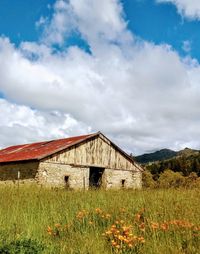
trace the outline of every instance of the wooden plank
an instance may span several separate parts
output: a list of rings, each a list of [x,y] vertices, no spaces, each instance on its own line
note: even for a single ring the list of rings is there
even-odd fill
[[[116,149],[110,145],[110,144],[100,137],[98,137],[94,139],[84,143],[69,150],[56,154],[50,158],[45,160],[45,161],[54,162],[58,162],[68,164],[80,165],[85,166],[89,165],[92,166],[92,165],[102,167],[116,169],[133,170],[136,168],[135,167],[132,162],[131,162]]]

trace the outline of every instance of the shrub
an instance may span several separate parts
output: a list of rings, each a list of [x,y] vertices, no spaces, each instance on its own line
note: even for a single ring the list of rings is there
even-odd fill
[[[0,245],[0,254],[38,254],[42,253],[44,249],[44,245],[34,240],[30,239],[23,239],[19,240],[13,241],[12,242],[5,244]]]
[[[142,183],[144,188],[155,188],[156,184],[156,183],[153,179],[153,177],[151,173],[152,172],[146,171],[144,171],[142,177]]]
[[[187,178],[186,176],[186,181],[185,186],[188,188],[200,188],[200,177],[198,177],[198,176],[195,172],[191,172],[189,176]]]
[[[177,172],[173,172],[172,170],[168,169],[161,174],[158,180],[159,187],[164,188],[176,188],[185,186],[185,178],[181,173]]]

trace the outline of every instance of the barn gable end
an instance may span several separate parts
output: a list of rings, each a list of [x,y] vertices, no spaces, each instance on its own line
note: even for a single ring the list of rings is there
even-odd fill
[[[67,186],[73,188],[84,188],[88,189],[90,185],[90,178],[91,170],[102,170],[102,186],[106,188],[119,188],[123,187],[128,188],[141,188],[141,167],[137,164],[128,156],[103,135],[99,133],[99,135],[74,146],[59,152],[43,159],[40,163],[38,178],[43,182],[53,185],[66,185],[65,181],[66,177],[68,178]]]
[[[131,158],[120,150],[113,146],[111,142],[102,135],[100,135],[92,138],[82,143],[70,148],[43,159],[42,161],[48,163],[55,163],[68,164],[74,166],[92,166],[108,168],[110,169],[139,171],[142,170],[140,166],[134,162]]]
[[[9,147],[0,151],[0,181],[6,181],[21,182],[31,181],[46,186],[63,187],[73,189],[87,189],[90,187],[100,188],[98,187],[111,188],[141,188],[141,182],[142,168],[128,155],[101,133],[87,135],[63,139]]]

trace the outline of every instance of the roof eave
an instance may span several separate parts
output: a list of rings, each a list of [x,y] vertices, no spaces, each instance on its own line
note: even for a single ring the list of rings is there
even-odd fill
[[[94,137],[100,134],[99,133],[99,132],[92,134],[87,137],[82,139],[83,140],[79,140],[75,142],[72,143],[74,144],[64,146],[61,148],[57,149],[50,153],[48,153],[37,158],[39,160],[45,159],[46,158],[56,153],[60,152],[64,150],[72,147],[76,145],[80,144],[85,141],[89,140],[89,139]]]

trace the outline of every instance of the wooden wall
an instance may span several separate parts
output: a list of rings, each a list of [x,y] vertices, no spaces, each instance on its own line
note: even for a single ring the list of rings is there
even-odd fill
[[[45,162],[57,163],[74,165],[79,166],[77,165],[84,166],[94,166],[107,168],[112,169],[117,169],[128,170],[139,171],[140,167],[135,164],[127,158],[110,144],[109,140],[106,139],[102,136],[98,136],[93,139],[82,144],[74,147],[63,152],[58,153],[48,158],[44,159]]]
[[[33,179],[34,179],[37,173],[38,168],[39,164],[38,162],[31,162],[27,161],[29,162],[20,162],[4,164],[0,164],[0,181],[13,180],[13,181],[18,180],[18,172],[20,172],[20,180]]]

